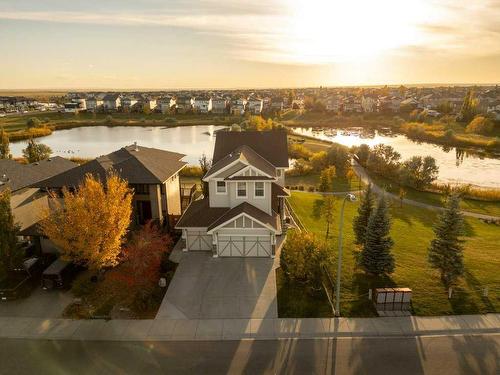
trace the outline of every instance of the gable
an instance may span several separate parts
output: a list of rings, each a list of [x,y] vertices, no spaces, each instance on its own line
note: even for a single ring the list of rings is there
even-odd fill
[[[241,228],[250,229],[259,229],[266,228],[266,227],[255,220],[246,215],[241,215],[243,216],[238,217],[232,221],[221,227],[221,228],[228,229],[237,229]]]

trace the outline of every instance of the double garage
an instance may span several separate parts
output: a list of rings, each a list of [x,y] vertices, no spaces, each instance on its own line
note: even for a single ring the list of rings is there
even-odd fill
[[[274,234],[270,232],[266,233],[254,233],[246,235],[227,233],[220,231],[213,234],[208,234],[203,230],[193,230],[189,229],[184,232],[186,243],[186,247],[188,251],[213,251],[213,244],[215,241],[218,256],[225,257],[271,257],[273,254]]]

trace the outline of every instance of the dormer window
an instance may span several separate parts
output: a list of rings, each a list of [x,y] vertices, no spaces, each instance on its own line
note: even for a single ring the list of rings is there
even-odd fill
[[[254,193],[255,197],[260,197],[260,198],[264,197],[265,192],[264,187],[264,182],[255,182],[255,186]]]
[[[224,181],[217,181],[217,193],[221,194],[225,194],[227,190],[226,189],[226,182]]]
[[[238,182],[237,185],[237,197],[247,197],[247,191],[246,182]]]

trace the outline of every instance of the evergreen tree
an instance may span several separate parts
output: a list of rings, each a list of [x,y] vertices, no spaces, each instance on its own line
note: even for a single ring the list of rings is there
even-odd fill
[[[9,138],[7,132],[3,129],[5,128],[1,127],[0,132],[0,159],[9,159],[13,157],[10,153],[10,149]]]
[[[390,236],[390,219],[389,217],[387,203],[384,197],[381,197],[376,208],[369,218],[366,235],[366,240],[361,255],[360,262],[363,269],[367,272],[376,275],[388,274],[394,272],[394,259],[390,251],[394,243]]]
[[[10,193],[8,189],[0,194],[0,281],[7,272],[20,264],[22,254],[18,251],[17,242],[17,233],[19,229],[17,225],[15,225],[10,203]]]
[[[30,163],[32,163],[49,158],[52,152],[51,148],[47,145],[35,142],[32,138],[28,142],[28,146],[22,151],[24,156],[28,161]]]
[[[463,218],[459,208],[460,199],[457,194],[453,194],[447,199],[446,208],[440,215],[437,223],[434,228],[435,238],[431,241],[428,258],[433,268],[438,269],[441,274],[441,278],[446,286],[453,284],[463,273],[464,269],[463,260],[463,252],[462,241],[459,237],[463,234]]]
[[[358,215],[354,219],[353,223],[353,227],[355,235],[355,243],[359,245],[364,245],[366,238],[366,233],[369,219],[374,207],[374,193],[373,195],[371,184],[369,184],[365,190],[358,208]]]

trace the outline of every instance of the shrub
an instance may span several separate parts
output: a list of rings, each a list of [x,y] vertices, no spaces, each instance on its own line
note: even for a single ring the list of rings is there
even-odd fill
[[[94,292],[97,286],[97,282],[91,281],[91,277],[89,272],[83,272],[79,274],[72,284],[71,291],[75,297],[84,297],[89,295]]]
[[[468,124],[465,131],[468,133],[472,133],[477,134],[486,135],[490,134],[493,130],[494,128],[494,124],[492,120],[488,118],[486,118],[482,116],[477,116]]]
[[[113,117],[111,115],[107,115],[105,119],[105,122],[109,124],[113,123]]]
[[[177,119],[172,117],[167,117],[163,120],[167,123],[176,123],[177,121]]]
[[[34,117],[33,118],[29,118],[27,121],[27,127],[31,129],[32,128],[39,128],[44,126],[40,120],[38,118]]]
[[[293,159],[308,159],[312,154],[313,153],[309,150],[303,145],[301,144],[294,143],[290,144],[288,148],[289,150],[289,157]]]

